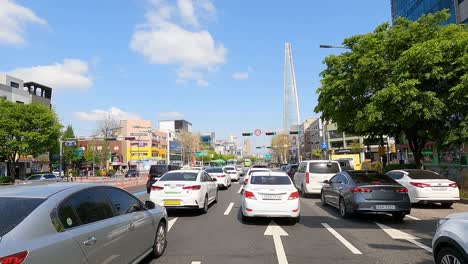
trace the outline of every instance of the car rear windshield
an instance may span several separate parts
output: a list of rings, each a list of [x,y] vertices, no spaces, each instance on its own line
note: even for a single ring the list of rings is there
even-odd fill
[[[167,173],[158,181],[195,181],[197,177],[198,173],[192,172],[174,172],[172,173]]]
[[[311,162],[313,163],[309,163],[309,171],[310,173],[327,174],[331,174],[339,172],[339,167],[337,163],[331,162],[332,163],[324,162],[321,163],[317,162]]]
[[[289,168],[293,169],[297,169],[298,167],[298,165],[291,165],[291,167]]]
[[[250,181],[251,184],[268,185],[287,185],[291,184],[290,178],[286,176],[252,176],[251,183]]]
[[[447,178],[432,171],[422,170],[408,170],[408,176],[413,179],[447,179]]]
[[[223,169],[228,170],[237,170],[233,167],[226,167]]]
[[[167,165],[154,165],[150,167],[150,173],[164,173],[168,171],[168,169]]]
[[[205,170],[207,171],[205,172],[212,173],[223,173],[223,172],[222,168],[210,168]]]
[[[27,180],[38,180],[43,176],[41,175],[35,175],[28,177]]]
[[[250,175],[255,172],[270,172],[270,170],[266,169],[254,169],[256,170],[252,169],[251,168],[249,175]]]
[[[46,200],[45,199],[33,198],[24,198],[0,197],[0,213],[1,217],[0,224],[0,237],[2,237],[12,230],[19,224],[33,211],[42,203]]]
[[[395,184],[396,182],[385,174],[377,173],[368,173],[362,172],[364,173],[350,173],[351,177],[356,184]]]

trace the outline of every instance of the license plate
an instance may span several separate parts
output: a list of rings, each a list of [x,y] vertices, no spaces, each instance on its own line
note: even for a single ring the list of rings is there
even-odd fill
[[[442,187],[436,186],[438,187],[432,187],[432,190],[435,191],[446,191],[447,189],[447,187],[440,186]]]
[[[262,198],[262,200],[281,200],[282,196],[281,198],[281,195],[263,195]]]
[[[178,200],[165,200],[164,203],[164,205],[180,205],[180,201]]]
[[[375,209],[382,210],[395,209],[396,208],[395,205],[376,205],[375,207],[377,208]]]

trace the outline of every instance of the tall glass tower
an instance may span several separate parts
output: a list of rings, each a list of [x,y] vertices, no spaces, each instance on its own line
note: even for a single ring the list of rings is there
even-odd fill
[[[445,23],[468,23],[468,1],[464,0],[391,0],[391,4],[392,20],[396,19],[398,17],[403,17],[407,18],[411,20],[417,20],[421,16],[425,14],[438,12],[444,9],[448,9],[451,16]]]

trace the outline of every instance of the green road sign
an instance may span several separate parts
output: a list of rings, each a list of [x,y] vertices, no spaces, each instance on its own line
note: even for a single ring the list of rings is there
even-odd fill
[[[195,156],[197,157],[201,157],[206,156],[205,152],[195,152]]]

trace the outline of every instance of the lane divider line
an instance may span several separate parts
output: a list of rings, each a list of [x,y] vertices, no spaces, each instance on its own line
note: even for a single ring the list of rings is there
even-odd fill
[[[323,226],[333,235],[345,246],[354,254],[361,255],[362,253],[347,240],[342,236],[326,223],[322,223]]]
[[[174,225],[178,218],[176,216],[176,218],[169,220],[168,221],[168,231],[170,231],[173,225]]]
[[[229,214],[232,209],[234,205],[234,204],[235,203],[231,202],[224,213],[224,215],[229,215]]]
[[[241,192],[243,188],[243,184],[238,191],[237,192],[237,193],[241,193]]]
[[[414,239],[408,239],[410,240],[406,240],[421,248],[429,252],[429,253],[433,253],[432,248],[429,247],[418,241]]]
[[[418,218],[410,215],[406,215],[406,217],[407,217],[414,220],[422,220]]]
[[[148,193],[146,192],[148,191],[142,191],[133,193],[131,193],[135,196],[140,196]]]

